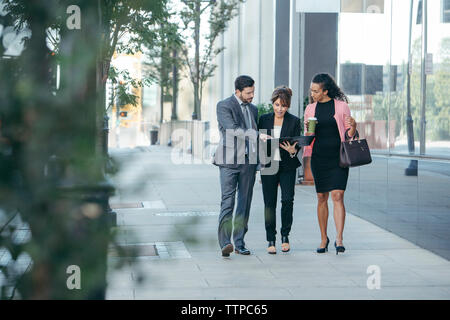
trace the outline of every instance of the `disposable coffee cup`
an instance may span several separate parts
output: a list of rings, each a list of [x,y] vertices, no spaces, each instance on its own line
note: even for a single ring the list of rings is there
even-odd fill
[[[317,121],[317,118],[313,117],[309,117],[311,118],[308,118],[308,131],[306,132],[311,133],[315,133],[315,129]]]

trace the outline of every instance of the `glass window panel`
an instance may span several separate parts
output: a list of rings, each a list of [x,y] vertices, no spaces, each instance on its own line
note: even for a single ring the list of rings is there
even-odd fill
[[[442,12],[441,17],[442,17],[441,22],[444,23],[450,23],[450,0],[441,0],[442,2],[441,8]]]
[[[388,170],[387,166],[388,164],[387,158],[383,156],[373,156],[373,162],[369,165],[358,168],[360,179],[360,194],[359,198],[360,204],[358,214],[360,217],[373,223],[385,229],[387,228],[388,203],[387,202],[388,178],[387,174]],[[351,173],[357,169],[351,169]]]
[[[426,88],[426,155],[450,157],[450,58],[450,24],[441,23],[439,18],[441,7],[440,1],[432,1],[428,0],[428,12],[427,53],[432,54],[432,74],[427,75]]]
[[[421,230],[418,240],[419,245],[444,257],[450,260],[450,196],[448,189],[450,182],[450,167],[449,162],[441,161],[419,160],[418,189],[418,206],[419,218],[418,222]]]
[[[379,14],[363,13],[341,13],[339,21],[339,70],[338,74],[339,84],[350,100],[349,106],[354,117],[358,123],[358,130],[362,138],[366,138],[371,149],[388,151],[388,105],[391,82],[390,78],[391,72],[389,64],[390,56],[390,1],[383,1],[383,12]]]
[[[346,196],[346,206],[347,210],[448,259],[450,255],[450,195],[448,191],[450,172],[448,161],[410,159],[405,157],[389,157],[383,154],[420,155],[422,41],[422,19],[421,0],[407,1],[385,1],[383,14],[341,13],[339,20],[339,57],[338,82],[349,98],[352,115],[356,118],[361,136],[367,138],[373,154],[373,163],[367,166],[351,169]],[[450,135],[449,131],[450,113],[450,24],[443,23],[441,18],[446,1],[429,1],[427,11],[428,29],[427,52],[432,54],[431,74],[427,75],[426,90],[426,156],[450,157]]]
[[[417,25],[417,20],[420,15],[420,1],[416,0],[412,1],[392,1],[391,56],[391,68],[390,79],[391,81],[389,101],[385,102],[389,105],[389,129],[389,152],[396,154],[419,154],[420,128],[421,92],[421,39],[422,41],[421,19]],[[409,49],[411,57],[411,66],[409,63]],[[410,16],[411,2],[413,10]],[[408,47],[411,42],[411,48]]]
[[[404,238],[412,242],[417,243],[418,237],[418,187],[417,176],[411,176],[405,175],[405,170],[410,164],[410,160],[391,158],[388,161],[388,186],[387,190],[388,204],[388,218],[387,229]]]

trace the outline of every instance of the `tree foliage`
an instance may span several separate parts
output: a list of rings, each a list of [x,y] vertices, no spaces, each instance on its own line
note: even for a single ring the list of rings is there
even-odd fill
[[[70,30],[65,26],[66,8],[74,3],[68,0],[5,0],[8,9],[17,21],[17,27],[27,26],[33,34],[27,41],[25,51],[17,58],[0,60],[0,248],[5,249],[11,258],[7,265],[0,265],[1,298],[46,299],[104,299],[106,290],[107,253],[110,245],[114,243],[114,236],[111,232],[107,206],[113,187],[105,180],[103,159],[96,151],[99,130],[97,119],[106,109],[99,103],[104,97],[101,88],[106,82],[114,46],[119,42],[120,33],[135,27],[143,28],[163,16],[163,1],[132,1],[82,0],[76,1],[82,12],[82,25],[80,30]],[[81,267],[81,289],[70,290],[67,284],[69,279],[68,268],[73,265]],[[51,51],[47,46],[49,28],[58,31],[57,50]],[[57,64],[60,71],[60,87],[56,89],[53,81]],[[29,230],[30,238],[22,242],[21,227]],[[17,219],[24,223],[10,224]],[[27,257],[31,264],[23,265]]]
[[[216,69],[217,65],[213,63],[214,58],[226,48],[218,45],[216,41],[219,37],[226,29],[228,24],[238,13],[238,9],[243,0],[233,0],[211,1],[207,4],[202,6],[202,0],[182,0],[185,6],[179,13],[182,21],[183,31],[187,34],[185,37],[186,45],[183,51],[183,56],[186,67],[187,66],[189,78],[194,88],[194,99],[196,112],[198,112],[198,118],[201,119],[200,109],[201,110],[202,93],[206,80],[213,76]],[[209,12],[208,21],[208,32],[204,37],[204,44],[201,43],[200,28],[201,18]],[[196,38],[198,39],[196,44]]]
[[[145,46],[145,54],[147,58],[147,62],[145,64],[145,72],[152,75],[155,82],[159,84],[161,92],[161,97],[160,101],[161,105],[161,121],[163,116],[162,112],[163,108],[164,98],[169,95],[171,90],[176,99],[177,92],[174,92],[173,83],[173,78],[174,66],[176,73],[182,67],[183,61],[178,54],[181,50],[184,43],[179,33],[179,26],[175,23],[167,19],[158,23],[153,30],[153,37],[148,39],[144,34],[142,38],[143,46]],[[175,14],[172,10],[168,11],[170,16]],[[176,77],[178,85],[179,78]]]

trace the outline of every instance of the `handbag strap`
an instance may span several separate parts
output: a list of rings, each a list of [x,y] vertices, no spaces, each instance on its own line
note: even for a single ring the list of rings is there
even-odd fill
[[[345,133],[345,141],[350,140],[359,140],[359,134],[358,130],[356,130],[354,136],[351,138],[349,137],[348,132],[350,129],[350,128],[346,130]]]

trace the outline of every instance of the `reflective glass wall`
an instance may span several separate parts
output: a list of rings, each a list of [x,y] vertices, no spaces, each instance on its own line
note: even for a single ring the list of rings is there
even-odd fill
[[[450,0],[378,0],[370,7],[364,7],[367,1],[347,0],[341,2],[338,30],[339,37],[338,44],[338,82],[349,98],[352,114],[356,119],[361,137],[367,139],[373,155],[373,164],[351,170],[346,201],[348,211],[362,217],[423,247],[450,259],[450,74]]]

